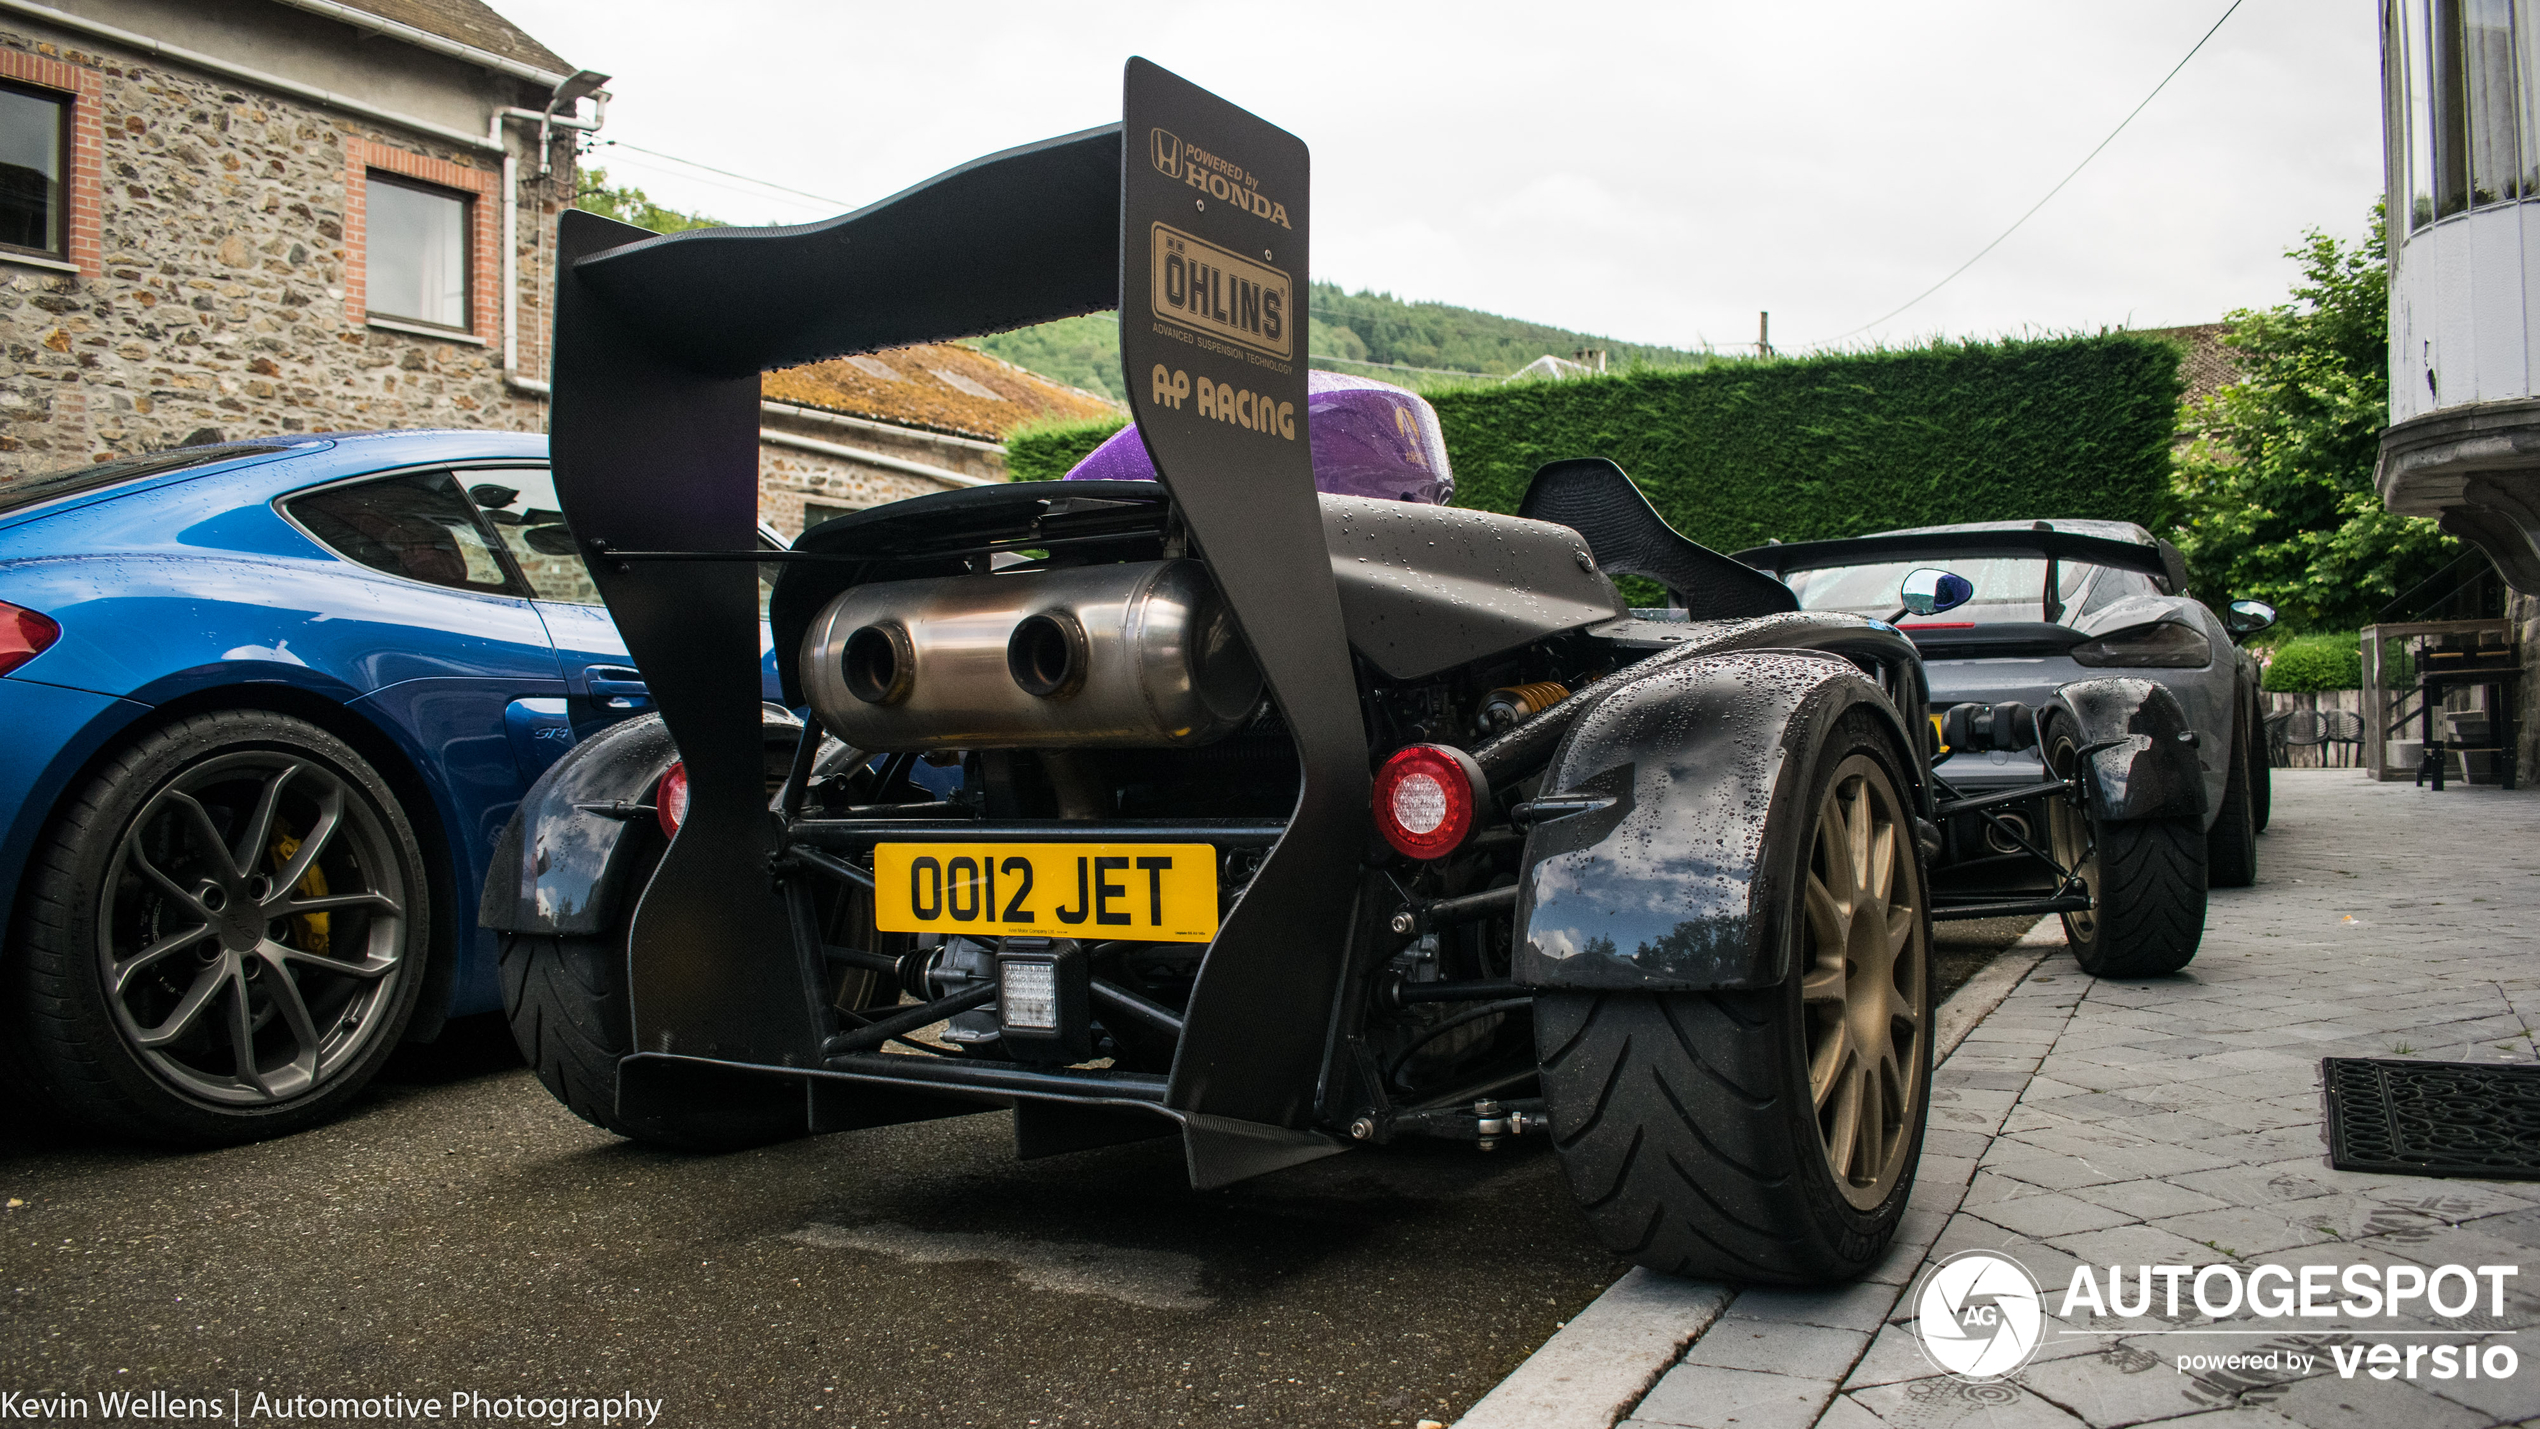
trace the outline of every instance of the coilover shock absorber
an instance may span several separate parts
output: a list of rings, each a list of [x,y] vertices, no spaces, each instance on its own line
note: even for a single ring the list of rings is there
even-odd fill
[[[1570,690],[1559,682],[1541,681],[1493,689],[1484,696],[1476,717],[1477,733],[1486,738],[1505,731],[1569,696]]]

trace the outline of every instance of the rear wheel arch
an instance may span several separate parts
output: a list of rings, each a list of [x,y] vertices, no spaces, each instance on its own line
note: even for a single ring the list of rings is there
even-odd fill
[[[1549,990],[1537,998],[1535,1027],[1553,1139],[1574,1198],[1601,1242],[1653,1270],[1772,1283],[1810,1283],[1855,1276],[1873,1264],[1896,1230],[1911,1192],[1928,1106],[1932,1031],[1926,867],[1912,834],[1906,758],[1891,725],[1850,703],[1801,736],[1796,749],[1806,765],[1768,817],[1792,835],[1774,838],[1780,912],[1774,936],[1788,945],[1785,976],[1771,987],[1719,992]],[[1847,949],[1853,901],[1842,902],[1847,943],[1829,943],[1807,892],[1825,809],[1851,794],[1885,826],[1880,868],[1911,884],[1903,957],[1894,968],[1866,955],[1856,969]],[[1896,1035],[1887,1016],[1841,992],[1844,1016],[1828,1023],[1815,1010],[1857,974],[1874,986],[1882,978],[1911,1005],[1913,1044],[1898,1061],[1900,1105],[1874,1125],[1877,1152],[1855,1177],[1834,1166],[1833,1142],[1858,1150],[1862,1133],[1840,1111],[1853,1011],[1869,1016],[1875,1041]],[[1875,906],[1887,911],[1896,887],[1881,874]],[[1875,927],[1892,931],[1895,909]]]

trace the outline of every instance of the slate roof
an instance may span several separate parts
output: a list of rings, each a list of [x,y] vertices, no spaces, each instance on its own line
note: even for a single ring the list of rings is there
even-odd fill
[[[345,6],[565,76],[575,72],[575,67],[479,0],[340,0]]]
[[[1105,398],[1054,381],[959,344],[924,344],[766,373],[761,386],[765,398],[888,423],[999,442],[1017,427],[1042,418],[1119,417],[1121,410]]]

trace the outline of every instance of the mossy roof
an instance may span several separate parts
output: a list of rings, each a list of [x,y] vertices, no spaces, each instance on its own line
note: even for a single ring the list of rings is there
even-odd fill
[[[944,343],[912,346],[767,373],[761,386],[765,398],[873,420],[989,441],[1001,441],[1017,427],[1042,420],[1118,415],[1118,407],[1103,397],[1056,382],[961,344]]]

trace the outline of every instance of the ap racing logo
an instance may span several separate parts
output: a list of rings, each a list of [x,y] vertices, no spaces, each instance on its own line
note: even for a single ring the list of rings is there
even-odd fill
[[[1923,1350],[1937,1368],[1960,1379],[1979,1382],[1998,1380],[2022,1367],[2039,1346],[2043,1316],[2041,1291],[2032,1276],[2017,1262],[1989,1251],[1966,1251],[1945,1259],[1926,1272],[1916,1295],[1916,1324]]]

